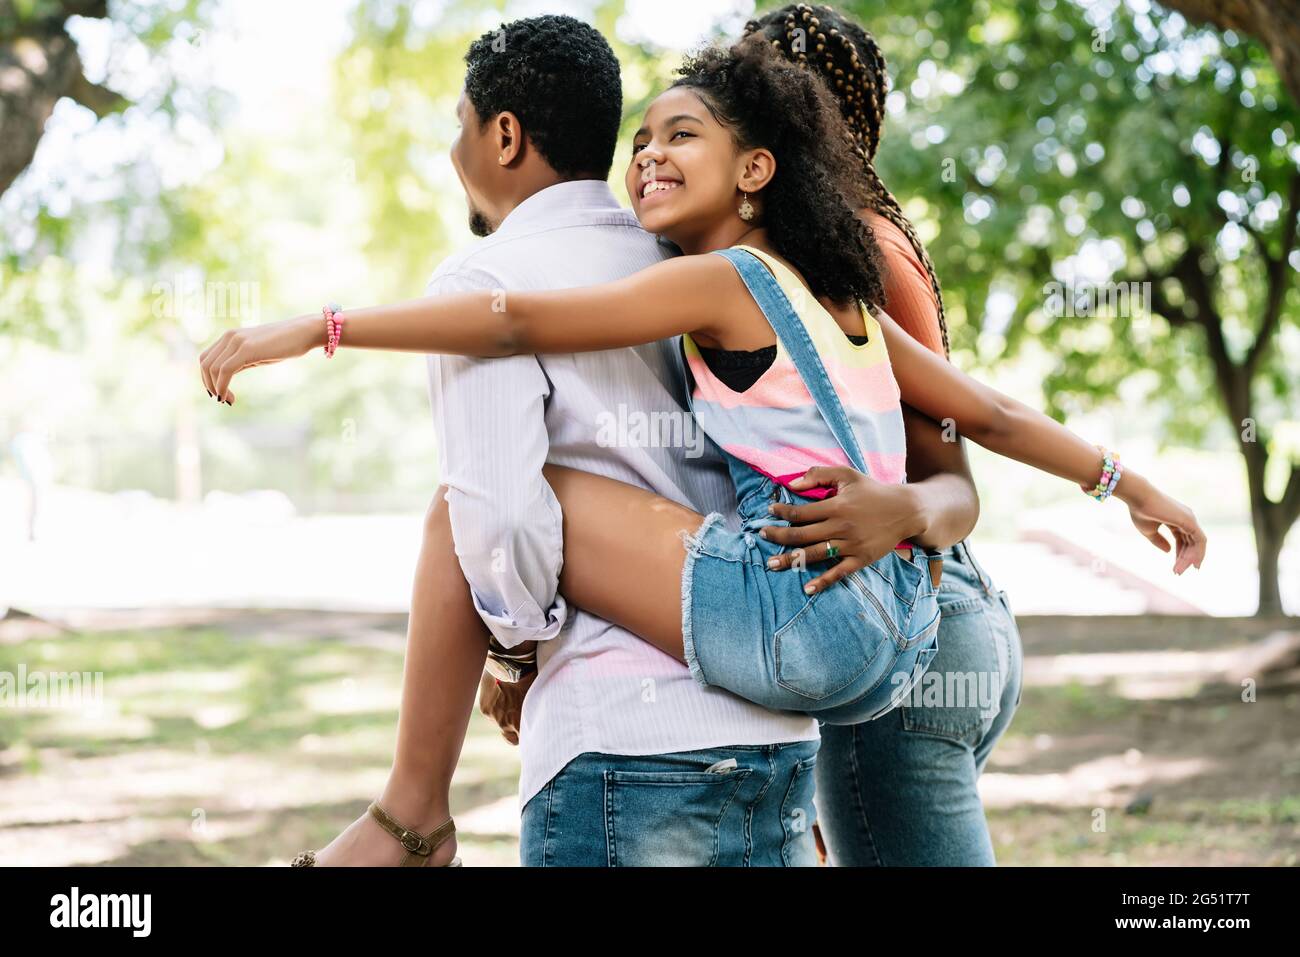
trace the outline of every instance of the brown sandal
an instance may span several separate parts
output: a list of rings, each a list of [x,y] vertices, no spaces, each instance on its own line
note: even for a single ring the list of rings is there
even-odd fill
[[[402,826],[376,803],[372,803],[367,810],[381,827],[401,843],[407,852],[398,866],[428,866],[434,851],[449,839],[455,832],[454,820],[449,819],[426,835],[421,835]],[[304,851],[295,857],[290,867],[315,867],[315,851]],[[442,866],[455,867],[462,866],[460,858],[455,856],[449,863]]]

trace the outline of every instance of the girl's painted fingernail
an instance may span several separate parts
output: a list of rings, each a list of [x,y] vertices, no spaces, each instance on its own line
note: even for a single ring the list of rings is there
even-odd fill
[[[760,529],[759,535],[766,540],[768,536],[767,537],[766,531],[767,531],[766,527]]]
[[[775,570],[779,568],[780,564],[779,560],[776,558],[772,558],[768,560],[767,564],[767,568]]]
[[[814,593],[816,589],[814,585],[810,583],[804,587],[805,593],[810,595]]]
[[[770,514],[775,514],[776,510],[776,506],[774,503],[768,505],[768,510]]]

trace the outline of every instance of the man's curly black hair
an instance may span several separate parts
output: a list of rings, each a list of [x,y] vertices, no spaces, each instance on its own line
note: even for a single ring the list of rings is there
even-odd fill
[[[762,223],[775,250],[801,272],[815,295],[842,305],[857,301],[878,309],[883,303],[882,259],[871,230],[858,218],[857,210],[866,204],[865,189],[837,103],[821,78],[777,55],[766,42],[755,38],[726,49],[710,47],[685,60],[674,86],[692,89],[742,149],[767,148],[776,158],[776,173],[762,192]]]
[[[619,63],[607,41],[595,28],[570,16],[548,15],[514,21],[473,41],[466,55],[465,93],[483,124],[502,111],[516,114],[524,131],[552,168],[565,179],[606,178],[611,167],[621,118],[622,90]]]

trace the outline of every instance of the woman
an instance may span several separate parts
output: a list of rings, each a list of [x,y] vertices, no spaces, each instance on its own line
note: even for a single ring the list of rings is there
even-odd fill
[[[848,198],[859,194],[829,91],[809,73],[777,59],[766,44],[746,43],[727,51],[709,50],[684,65],[681,80],[653,103],[635,140],[626,180],[641,224],[675,242],[686,254],[617,282],[584,289],[510,294],[504,308],[492,294],[469,294],[348,312],[342,334],[328,309],[326,323],[312,316],[226,333],[200,359],[206,385],[220,401],[233,402],[230,379],[244,368],[305,354],[329,331],[328,351],[338,346],[487,356],[610,349],[682,334],[697,420],[727,453],[745,526],[739,533],[640,488],[549,465],[545,474],[565,513],[565,557],[560,589],[570,601],[624,627],[689,665],[697,678],[765,705],[855,722],[889,708],[931,657],[938,610],[929,558],[905,543],[883,558],[841,554],[834,541],[806,551],[814,570],[774,571],[781,549],[764,538],[771,502],[803,502],[828,494],[800,480],[811,467],[850,463],[886,482],[903,480],[899,395],[933,419],[950,418],[989,448],[1124,499],[1151,537],[1165,523],[1178,541],[1176,573],[1202,561],[1205,538],[1191,513],[1131,472],[1118,473],[1110,459],[1051,420],[970,380],[862,305],[882,299],[875,244]],[[774,361],[746,394],[730,391],[705,350],[752,351],[775,348]],[[428,861],[452,834],[450,820],[423,835],[390,822],[389,831]],[[451,775],[413,785],[445,795]],[[439,686],[430,697],[462,695]]]
[[[944,688],[963,689],[962,700],[944,700],[938,706],[909,701],[875,721],[851,725],[823,725],[816,778],[819,825],[833,864],[867,866],[976,866],[996,863],[976,781],[992,749],[1009,724],[1020,698],[1022,651],[1018,630],[1006,599],[976,561],[966,541],[944,551],[944,572],[939,590],[941,614],[936,653],[925,680],[944,679]],[[900,328],[935,352],[947,356],[948,337],[939,282],[929,258],[898,203],[873,169],[883,125],[887,80],[885,60],[874,38],[858,24],[827,6],[813,7],[800,3],[781,8],[747,24],[746,35],[759,34],[786,58],[812,69],[828,82],[851,134],[867,185],[869,204],[862,212],[882,251],[885,267],[885,308]],[[974,675],[977,694],[967,694]]]

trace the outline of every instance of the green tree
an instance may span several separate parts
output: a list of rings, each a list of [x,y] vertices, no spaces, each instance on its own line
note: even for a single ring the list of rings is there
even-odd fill
[[[1136,0],[1078,5],[1060,0],[985,0],[946,4],[861,0],[843,5],[879,37],[890,62],[894,88],[879,161],[884,179],[920,222],[944,285],[958,347],[1008,356],[1033,339],[1060,358],[1043,387],[1054,414],[1114,399],[1120,387],[1141,389],[1140,414],[1157,417],[1165,435],[1183,441],[1223,440],[1229,433],[1244,462],[1260,571],[1259,613],[1279,613],[1278,557],[1288,531],[1300,517],[1300,451],[1294,443],[1300,385],[1300,297],[1296,290],[1300,165],[1297,109],[1264,48],[1244,36],[1191,24],[1182,16]],[[1135,282],[1136,301],[1099,303],[1098,290]]]
[[[79,296],[93,286],[106,295],[131,295],[129,278],[163,262],[172,239],[192,228],[178,192],[166,189],[153,154],[163,124],[173,126],[181,115],[209,126],[219,111],[218,99],[203,81],[177,76],[178,52],[202,41],[206,20],[203,0],[184,0],[169,4],[122,0],[110,6],[103,0],[0,0],[0,332],[71,346],[77,341]],[[57,108],[90,110],[94,123],[76,134],[78,150],[69,161],[45,164],[38,177],[24,177]],[[114,233],[114,278],[92,282],[76,277],[76,245],[96,229]],[[92,81],[74,37],[73,17],[98,28],[108,54],[101,81]],[[96,162],[92,173],[80,161],[94,152],[95,136],[116,133],[132,147],[115,150],[120,158],[112,163]],[[130,100],[114,90],[131,86]]]

